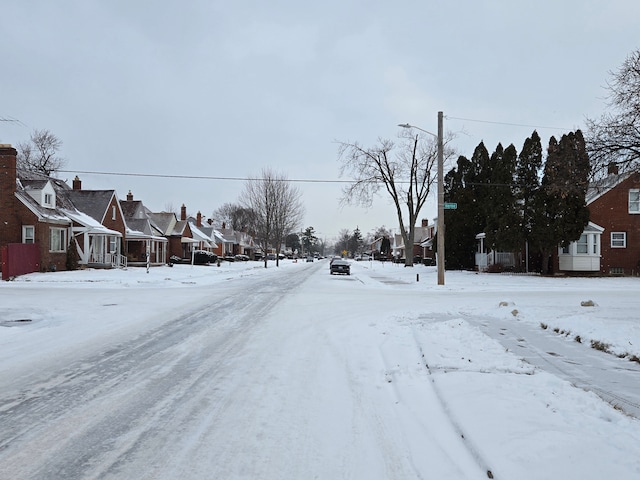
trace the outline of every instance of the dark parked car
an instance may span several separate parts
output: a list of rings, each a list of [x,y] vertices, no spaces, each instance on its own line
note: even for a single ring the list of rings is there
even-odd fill
[[[204,265],[214,263],[216,263],[217,259],[217,255],[211,252],[200,250],[196,250],[193,255],[193,260],[194,264],[199,265]]]
[[[350,275],[350,263],[346,260],[338,258],[332,260],[330,267],[330,274],[339,273],[343,274]]]

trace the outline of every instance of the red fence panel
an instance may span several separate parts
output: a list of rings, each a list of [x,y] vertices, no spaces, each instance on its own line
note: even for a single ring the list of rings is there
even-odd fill
[[[2,247],[1,257],[2,265],[2,280],[7,280],[13,277],[25,274],[39,271],[41,262],[39,246],[36,244],[25,244],[13,243]]]

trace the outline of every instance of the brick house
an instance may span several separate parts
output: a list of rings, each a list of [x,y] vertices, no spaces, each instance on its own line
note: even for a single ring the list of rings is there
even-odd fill
[[[140,200],[134,200],[133,194],[129,191],[125,200],[120,200],[120,205],[125,219],[126,227],[126,232],[124,248],[124,253],[127,258],[127,263],[132,266],[141,265],[143,266],[147,264],[147,253],[149,256],[149,265],[161,265],[167,263],[167,250],[168,240],[163,235],[161,231],[149,217],[147,209]]]
[[[181,217],[179,221],[177,217],[173,212],[168,212],[148,213],[149,218],[168,240],[168,246],[166,262],[168,263],[171,257],[177,257],[183,259],[188,259],[192,257],[193,250],[197,248],[198,240],[193,239],[193,234],[189,222],[187,221],[186,206],[182,204],[181,209]]]
[[[608,176],[590,186],[587,195],[587,202],[590,212],[590,223],[579,241],[574,243],[570,246],[588,254],[599,254],[600,258],[596,269],[603,275],[640,275],[640,173],[636,172],[621,174],[614,168],[610,168]],[[558,254],[562,259],[562,248]]]
[[[0,146],[0,247],[6,247],[10,244],[39,244],[39,270],[64,270],[66,266],[68,238],[72,222],[57,206],[57,196],[54,184],[57,180],[46,177],[26,179],[22,182],[18,177],[16,166],[17,151],[9,145],[4,144]]]

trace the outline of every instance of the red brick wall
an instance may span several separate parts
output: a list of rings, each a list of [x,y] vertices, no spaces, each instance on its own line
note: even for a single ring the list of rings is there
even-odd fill
[[[640,213],[630,215],[628,208],[629,189],[640,188],[640,174],[633,174],[616,187],[603,195],[589,205],[591,221],[605,229],[601,238],[601,272],[609,275],[611,268],[618,267],[624,268],[624,275],[638,275],[640,267]],[[627,248],[611,248],[611,232],[626,232],[627,238]]]

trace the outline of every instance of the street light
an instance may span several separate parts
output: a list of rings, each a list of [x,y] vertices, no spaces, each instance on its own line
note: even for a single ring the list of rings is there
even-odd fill
[[[437,139],[437,179],[438,185],[437,198],[437,269],[437,277],[438,285],[445,285],[445,271],[444,258],[445,244],[444,240],[445,234],[444,209],[444,190],[443,167],[444,160],[443,143],[443,111],[438,112],[438,135],[421,128],[407,123],[397,125],[404,128],[414,128],[430,135]]]

